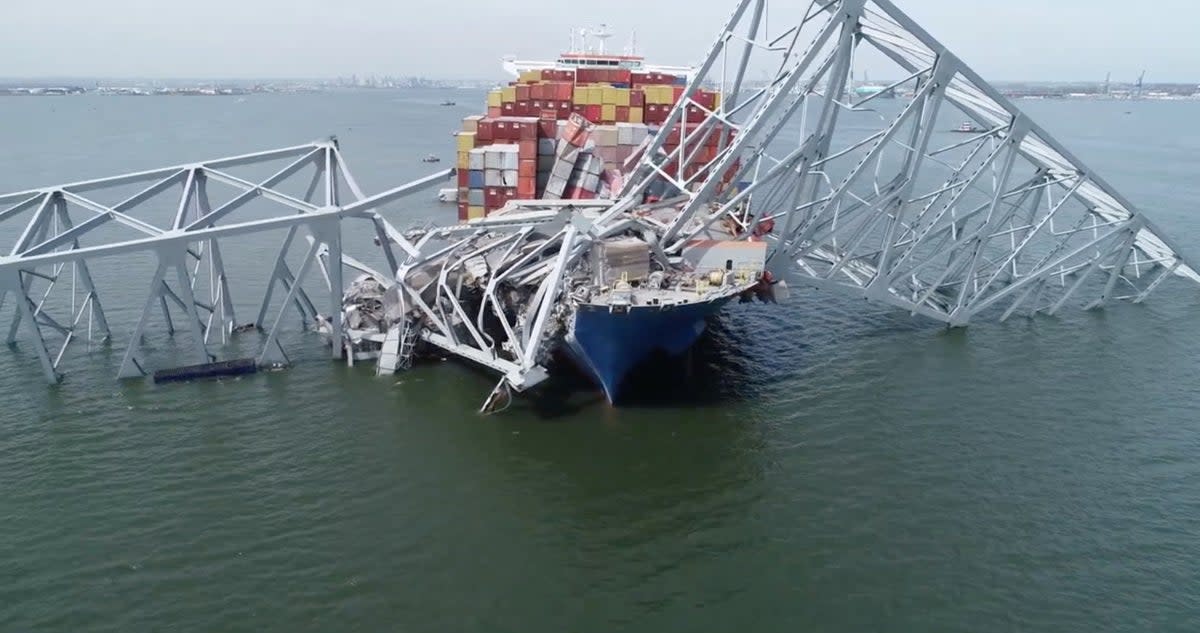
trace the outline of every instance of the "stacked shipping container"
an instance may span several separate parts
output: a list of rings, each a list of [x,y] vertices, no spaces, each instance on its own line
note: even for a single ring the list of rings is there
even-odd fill
[[[503,207],[509,200],[547,198],[584,199],[604,195],[619,187],[622,172],[640,155],[639,148],[665,122],[685,89],[683,78],[661,73],[640,73],[618,68],[580,68],[572,70],[546,69],[523,72],[518,81],[489,93],[487,115],[467,117],[458,136],[458,182],[459,220],[481,218]],[[720,105],[720,94],[700,89],[692,99],[701,107],[689,104],[686,116],[689,125],[703,122]],[[692,144],[701,148],[693,161],[702,164],[716,155],[718,135],[712,134],[705,142]],[[678,125],[663,149],[676,151],[680,143]],[[689,166],[684,171],[689,178],[700,168]]]

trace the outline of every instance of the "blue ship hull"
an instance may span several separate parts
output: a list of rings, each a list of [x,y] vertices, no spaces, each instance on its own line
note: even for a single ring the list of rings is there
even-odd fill
[[[688,350],[705,330],[707,318],[721,310],[733,297],[727,297],[712,301],[672,306],[667,308],[656,306],[634,306],[625,311],[610,311],[607,305],[581,305],[576,312],[573,335],[567,338],[567,348],[574,361],[602,387],[609,402],[615,403],[627,373],[657,350],[676,356]]]

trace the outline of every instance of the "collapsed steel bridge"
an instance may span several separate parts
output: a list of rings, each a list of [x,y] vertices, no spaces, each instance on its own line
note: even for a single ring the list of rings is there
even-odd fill
[[[540,382],[565,309],[577,301],[572,272],[595,244],[615,235],[639,235],[665,266],[677,261],[688,244],[731,225],[740,239],[767,239],[770,270],[798,284],[862,297],[953,326],[964,326],[976,318],[1055,313],[1069,304],[1091,309],[1115,300],[1143,301],[1171,277],[1200,282],[1178,246],[1136,207],[888,0],[816,0],[806,3],[740,0],[664,127],[645,144],[617,199],[587,203],[518,202],[496,216],[459,225],[400,231],[385,219],[383,208],[444,181],[448,170],[370,197],[357,186],[335,141],[0,195],[0,229],[25,221],[0,263],[0,306],[9,297],[15,305],[8,340],[32,344],[48,382],[59,381],[66,351],[73,343],[111,336],[106,304],[88,268],[96,260],[149,252],[157,264],[117,372],[121,378],[142,376],[150,370],[139,352],[141,339],[158,312],[173,333],[172,313],[183,316],[196,363],[213,361],[213,348],[245,328],[237,325],[224,258],[240,255],[220,246],[232,239],[272,231],[287,232],[272,264],[259,268],[267,281],[253,325],[267,335],[257,358],[262,364],[288,362],[278,337],[289,309],[330,336],[332,357],[355,356],[355,342],[378,345],[381,373],[404,369],[419,342],[497,370],[502,386],[524,390]],[[352,221],[373,232],[384,273],[343,252],[343,230]],[[347,299],[346,269],[364,275],[350,291],[358,296],[364,279],[379,283],[378,310],[367,320]],[[691,98],[701,86],[717,87],[726,98],[699,123],[691,123],[687,112],[704,107]],[[887,85],[859,86],[851,78],[858,63],[870,63],[873,75],[894,77]],[[267,178],[256,180],[233,174],[234,170],[289,161]],[[97,202],[98,193],[135,184],[145,187],[116,202]],[[241,217],[238,213],[252,200],[277,206],[276,215]],[[675,196],[647,206],[644,193],[666,182]],[[315,267],[327,283],[316,301],[304,285]],[[717,135],[717,158],[699,162],[697,150]],[[681,138],[676,152],[662,150],[674,127]],[[216,203],[209,193],[215,183],[228,190]],[[463,288],[474,282],[475,301],[464,300]],[[721,188],[731,170],[739,188]],[[159,223],[140,212],[158,208]],[[287,255],[303,253],[294,271]],[[286,189],[296,179],[308,187]]]

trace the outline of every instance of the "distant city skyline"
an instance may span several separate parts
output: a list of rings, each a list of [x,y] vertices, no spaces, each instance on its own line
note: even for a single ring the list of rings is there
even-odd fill
[[[640,52],[664,64],[691,64],[701,57],[734,3],[730,0],[697,3],[692,0],[618,0],[549,9],[535,0],[453,1],[426,4],[416,13],[408,3],[354,0],[332,9],[326,0],[292,0],[287,3],[210,0],[201,7],[139,0],[60,0],[56,3],[18,0],[5,10],[6,33],[0,63],[0,77],[289,78],[331,78],[355,74],[429,77],[458,80],[500,78],[500,57],[510,54],[548,60],[568,46],[571,28],[607,24],[615,34],[610,44],[619,51],[636,30]],[[1182,0],[1158,0],[1154,13],[1176,19],[1136,20],[1127,3],[1114,0],[1009,0],[1002,5],[980,2],[969,8],[960,0],[896,0],[897,4],[983,75],[994,80],[1049,81],[1100,81],[1110,72],[1114,81],[1131,82],[1145,69],[1148,82],[1183,83],[1200,81],[1200,43],[1192,32],[1200,20],[1200,5]],[[872,72],[868,64],[857,70]]]

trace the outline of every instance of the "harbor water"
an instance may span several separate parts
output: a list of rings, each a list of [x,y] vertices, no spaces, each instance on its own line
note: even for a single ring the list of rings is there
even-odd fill
[[[619,409],[580,377],[558,379],[536,399],[520,398],[500,416],[475,415],[495,377],[455,362],[431,362],[389,379],[330,361],[317,336],[296,331],[286,339],[294,368],[237,379],[166,385],[114,380],[121,345],[70,356],[63,385],[47,388],[28,342],[0,353],[0,631],[940,631],[1193,631],[1200,619],[1200,394],[1200,289],[1172,279],[1146,303],[950,329],[888,309],[796,287],[786,306],[731,305],[686,361],[642,372]],[[335,134],[362,188],[374,193],[428,173],[425,155],[453,156],[451,130],[483,100],[482,92],[409,90],[217,97],[0,98],[0,190],[7,191],[290,145]],[[1026,110],[1149,215],[1200,263],[1200,102],[1025,101]],[[110,265],[105,301],[118,337],[128,337],[153,270],[133,260]],[[264,276],[277,239],[224,253],[232,277]],[[432,202],[433,192],[385,211],[398,226],[455,213]],[[172,343],[158,336],[158,353],[168,358]]]

